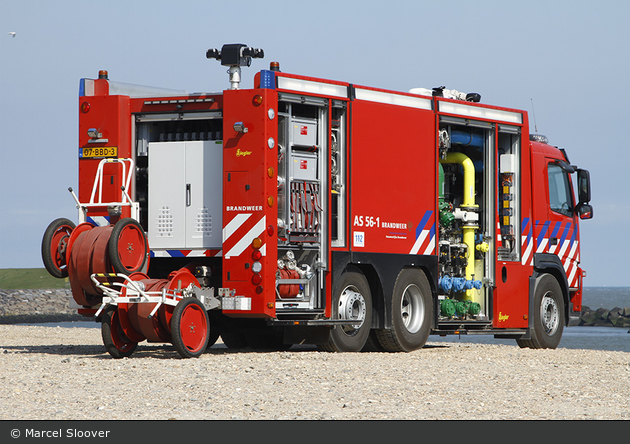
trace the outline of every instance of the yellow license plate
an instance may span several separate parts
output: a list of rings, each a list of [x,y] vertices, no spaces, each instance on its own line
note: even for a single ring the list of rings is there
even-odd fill
[[[79,158],[96,158],[113,157],[117,157],[117,147],[88,147],[84,148],[79,148]]]

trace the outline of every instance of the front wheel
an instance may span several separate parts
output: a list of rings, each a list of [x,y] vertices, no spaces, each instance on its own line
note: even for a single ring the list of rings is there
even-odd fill
[[[360,271],[346,271],[336,285],[333,294],[333,319],[357,321],[353,324],[336,325],[331,329],[328,343],[320,345],[321,349],[326,351],[355,352],[361,351],[366,343],[370,334],[372,315],[372,301],[370,288],[367,279]]]
[[[208,315],[203,305],[195,298],[191,297],[182,299],[175,307],[171,320],[171,332],[172,342],[176,350],[182,357],[187,358],[198,357],[206,350],[209,340],[210,325]]]
[[[433,309],[431,288],[425,275],[420,269],[403,269],[398,276],[394,288],[390,313],[393,328],[385,330],[376,330],[378,340],[385,350],[395,352],[403,351],[408,352],[421,348],[425,345],[430,332]]]
[[[559,345],[562,335],[565,322],[564,303],[561,289],[556,279],[551,274],[543,274],[536,281],[534,299],[533,327],[531,333],[531,339],[527,340],[521,340],[517,339],[517,344],[522,348],[544,349],[542,348],[555,349]]]

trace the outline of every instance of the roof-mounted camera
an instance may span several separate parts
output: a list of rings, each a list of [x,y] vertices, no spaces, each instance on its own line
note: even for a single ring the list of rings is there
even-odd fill
[[[230,77],[231,89],[239,89],[241,78],[240,74],[241,66],[249,67],[253,58],[264,58],[264,50],[257,48],[249,47],[243,44],[224,44],[220,51],[216,49],[208,49],[206,55],[209,59],[213,58],[221,61],[221,66],[229,66],[228,72]]]

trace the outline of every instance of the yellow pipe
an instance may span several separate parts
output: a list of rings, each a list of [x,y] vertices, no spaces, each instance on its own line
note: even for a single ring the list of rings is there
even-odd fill
[[[462,209],[475,208],[479,207],[475,203],[475,170],[474,165],[470,158],[463,153],[455,152],[451,152],[443,159],[441,159],[441,163],[458,163],[463,167],[464,173],[464,192]],[[463,234],[463,242],[467,245],[468,255],[469,255],[466,268],[466,279],[472,280],[475,273],[475,256],[474,252],[475,244],[475,231],[479,226],[465,226],[462,228]],[[473,300],[473,290],[467,290],[465,299]]]
[[[455,152],[447,153],[446,159],[441,159],[440,163],[458,163],[464,168],[464,186],[463,207],[478,207],[475,203],[475,170],[474,165],[471,159],[463,153]]]

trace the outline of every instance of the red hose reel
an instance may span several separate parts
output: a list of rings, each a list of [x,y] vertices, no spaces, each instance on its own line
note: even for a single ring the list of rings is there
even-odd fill
[[[88,316],[100,315],[102,320],[102,335],[107,351],[115,358],[130,356],[140,341],[157,342],[171,342],[183,357],[197,357],[207,348],[210,338],[210,325],[206,307],[189,290],[193,287],[199,288],[199,283],[191,271],[185,268],[172,272],[167,279],[152,279],[146,274],[149,266],[149,245],[144,231],[138,222],[131,218],[123,218],[113,225],[100,227],[86,222],[76,226],[68,219],[59,219],[50,224],[45,233],[42,245],[42,256],[47,270],[55,277],[68,277],[75,302],[80,306],[79,313]]]
[[[110,274],[94,275],[92,278],[96,286],[103,289],[104,296],[102,337],[107,350],[115,358],[130,356],[139,342],[143,341],[164,343],[169,342],[173,344],[180,355],[184,357],[196,357],[205,351],[210,341],[210,324],[208,315],[203,302],[191,295],[191,288],[198,288],[198,282],[192,273],[186,267],[171,273],[167,279],[150,279],[145,273],[135,273],[128,276],[121,274]]]

